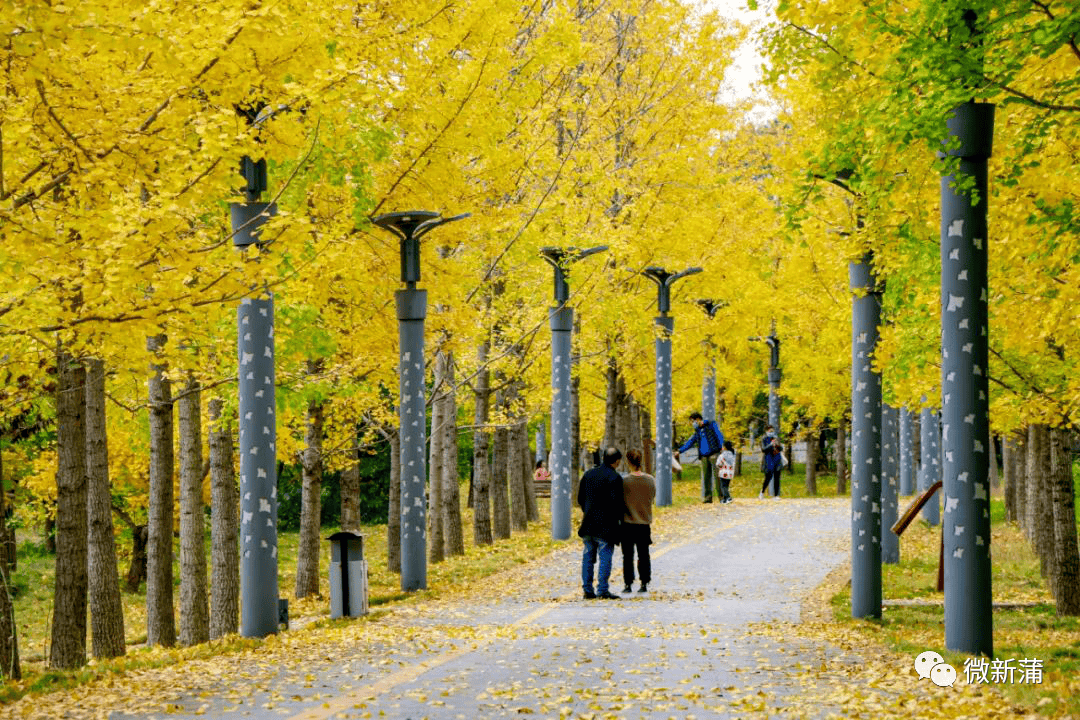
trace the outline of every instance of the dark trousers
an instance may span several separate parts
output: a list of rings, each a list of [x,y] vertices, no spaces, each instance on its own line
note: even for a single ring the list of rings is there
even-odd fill
[[[712,503],[713,499],[713,477],[715,473],[715,464],[712,456],[700,456],[701,472],[701,498],[704,503]]]
[[[717,481],[719,484],[719,491],[721,502],[731,500],[730,488],[731,478],[722,478],[718,477]]]
[[[650,526],[645,524],[632,524],[624,523],[622,527],[623,536],[622,541],[622,548],[623,568],[625,585],[630,586],[634,580],[634,557],[636,549],[638,575],[642,583],[649,583],[651,579],[651,560],[649,550],[651,542],[651,533]]]
[[[762,485],[761,492],[766,493],[771,480],[772,481],[773,487],[772,495],[776,496],[780,496],[780,478],[782,467],[775,470],[766,470],[764,481]]]

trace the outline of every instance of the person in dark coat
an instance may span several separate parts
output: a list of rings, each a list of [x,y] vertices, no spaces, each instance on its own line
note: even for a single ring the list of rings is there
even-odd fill
[[[583,511],[583,516],[578,532],[583,541],[582,570],[582,583],[584,598],[620,599],[619,595],[610,592],[609,584],[614,546],[620,542],[622,518],[626,510],[623,495],[623,479],[615,469],[622,457],[622,453],[616,448],[608,447],[604,454],[602,463],[586,472],[581,478],[577,500]],[[593,588],[594,566],[599,559],[596,592]]]
[[[765,498],[770,485],[772,485],[772,498],[780,498],[780,477],[783,464],[783,459],[781,454],[783,449],[772,425],[767,425],[766,434],[761,444],[762,454],[762,470],[764,474],[764,480],[759,495],[759,499]]]

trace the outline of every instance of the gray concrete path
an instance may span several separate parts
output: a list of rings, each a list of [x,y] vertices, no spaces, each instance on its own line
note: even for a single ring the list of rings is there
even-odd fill
[[[185,663],[178,682],[176,668],[141,671],[107,685],[73,691],[64,716],[128,720],[156,718],[207,718],[321,720],[332,718],[492,718],[523,715],[548,718],[699,718],[762,717],[783,710],[805,717],[824,717],[834,710],[817,701],[807,708],[800,705],[816,675],[807,669],[854,661],[843,651],[785,635],[782,623],[799,621],[800,600],[847,558],[849,511],[845,500],[780,499],[705,505],[666,514],[654,527],[653,580],[648,593],[631,593],[621,600],[582,600],[580,584],[580,543],[575,539],[545,558],[480,582],[462,597],[385,610],[366,620],[341,621],[339,627],[288,632],[249,652]],[[621,555],[616,550],[611,588],[622,588]],[[34,707],[21,707],[18,716],[35,718]],[[113,693],[102,713],[102,693]]]
[[[188,691],[173,698],[157,698],[159,711],[117,708],[111,718],[189,717],[322,719],[331,718],[474,718],[532,715],[540,717],[741,717],[752,707],[781,707],[798,702],[795,678],[803,668],[819,665],[829,650],[794,639],[778,640],[775,633],[749,633],[751,622],[798,622],[801,599],[847,558],[848,506],[844,501],[782,499],[707,505],[683,511],[654,526],[653,582],[648,593],[631,593],[620,601],[582,600],[579,575],[580,544],[575,540],[551,556],[479,584],[464,598],[397,610],[373,622],[356,622],[356,643],[326,648],[320,662],[307,650],[269,665],[238,666],[224,677],[202,677]],[[616,551],[611,585],[614,591],[622,588],[621,551]],[[768,703],[759,700],[758,689],[768,689]],[[808,715],[825,714],[827,708],[817,708]]]

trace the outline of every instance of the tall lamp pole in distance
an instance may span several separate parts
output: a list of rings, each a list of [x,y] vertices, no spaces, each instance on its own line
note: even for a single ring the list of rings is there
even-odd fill
[[[273,326],[274,314],[272,293],[265,289],[241,300],[237,310],[238,366],[238,408],[241,514],[241,635],[245,637],[264,637],[279,631],[277,532],[275,382]],[[277,211],[276,203],[259,202],[260,195],[267,189],[267,165],[265,159],[241,158],[240,172],[246,182],[243,188],[244,201],[230,203],[230,217],[234,247],[245,248],[255,245],[261,253],[266,246],[259,236],[261,228]],[[266,108],[237,108],[256,127],[269,116]]]
[[[716,377],[714,352],[715,348],[711,334],[707,334],[705,343],[706,359],[702,388],[702,404],[701,413],[706,421],[717,421]],[[701,496],[702,501],[708,503],[712,502],[712,480],[714,472],[711,458],[701,458],[702,469]],[[718,309],[727,305],[726,301],[720,301],[709,299],[697,299],[697,303],[712,321]]]
[[[546,247],[540,249],[541,257],[554,268],[554,306],[548,311],[552,337],[552,364],[551,369],[552,401],[551,452],[549,461],[552,483],[550,496],[551,506],[551,531],[553,540],[565,540],[571,536],[571,458],[572,448],[571,425],[571,351],[574,310],[566,305],[569,295],[567,276],[570,264],[591,255],[606,250],[608,246],[598,246],[586,249]]]
[[[655,397],[656,415],[656,468],[657,491],[656,502],[658,506],[670,506],[672,502],[672,417],[671,336],[674,326],[674,319],[668,315],[670,308],[670,287],[679,279],[703,271],[700,267],[689,268],[677,273],[671,273],[661,267],[649,266],[642,271],[643,275],[658,285],[658,312],[654,323],[661,329],[655,343],[656,365],[655,369],[656,381]]]
[[[416,284],[420,279],[420,238],[440,225],[467,217],[468,213],[443,219],[438,212],[426,211],[408,211],[383,214],[371,219],[373,224],[396,235],[400,241],[401,280],[407,286],[394,292],[399,326],[399,414],[401,457],[400,502],[401,524],[401,587],[403,591],[426,589],[426,527],[425,523],[426,431],[424,336],[424,322],[426,315],[426,290],[416,288]]]
[[[779,390],[782,374],[779,366],[780,340],[776,333],[774,321],[769,335],[764,337],[758,336],[750,338],[751,341],[764,341],[770,349],[770,365],[768,373],[769,390],[768,407],[768,424],[773,427],[778,436],[780,432],[781,410],[779,394]]]

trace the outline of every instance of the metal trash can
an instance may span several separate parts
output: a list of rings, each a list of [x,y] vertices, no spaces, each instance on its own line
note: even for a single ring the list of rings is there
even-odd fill
[[[331,560],[329,570],[331,619],[345,616],[358,617],[368,612],[367,564],[363,552],[363,535],[350,531],[340,531],[329,536],[331,544]]]

